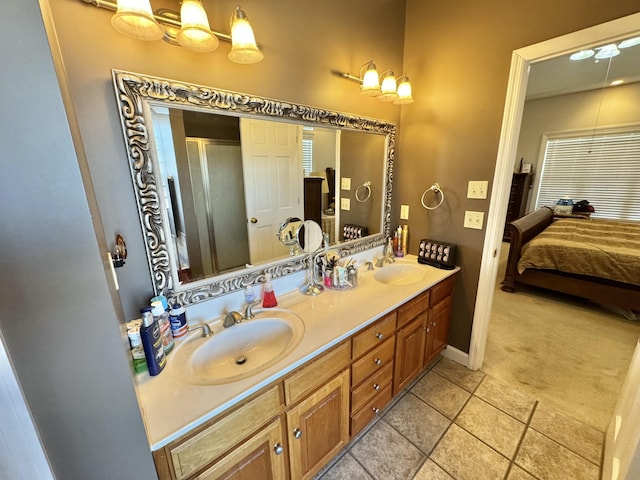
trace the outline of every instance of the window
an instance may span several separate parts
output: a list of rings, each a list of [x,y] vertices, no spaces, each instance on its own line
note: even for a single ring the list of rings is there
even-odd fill
[[[302,146],[303,150],[303,165],[304,175],[307,176],[312,172],[313,168],[313,139],[303,138]]]
[[[595,210],[594,217],[633,220],[640,220],[640,127],[633,131],[623,131],[572,136],[548,137],[547,140],[536,203],[536,208],[547,205],[554,205],[562,196],[568,196],[575,201],[588,200]]]

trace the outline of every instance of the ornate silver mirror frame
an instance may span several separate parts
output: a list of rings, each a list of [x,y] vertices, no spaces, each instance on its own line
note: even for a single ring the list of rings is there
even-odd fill
[[[150,105],[188,108],[216,113],[226,113],[276,118],[317,125],[378,133],[386,136],[385,160],[385,190],[383,194],[382,233],[332,246],[343,257],[382,245],[390,234],[391,201],[396,127],[393,123],[282,101],[128,72],[113,70],[112,74],[131,173],[154,292],[166,294],[170,300],[189,305],[224,295],[256,283],[266,272],[277,278],[306,269],[307,255],[287,258],[182,285],[179,281],[171,259],[175,257],[174,247],[168,240],[169,224],[163,206],[164,198],[156,178],[157,164],[153,161],[150,140]]]

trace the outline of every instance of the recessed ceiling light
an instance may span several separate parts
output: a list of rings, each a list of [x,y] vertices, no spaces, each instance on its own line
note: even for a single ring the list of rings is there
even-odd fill
[[[570,60],[575,60],[573,61],[585,59],[592,57],[595,53],[594,50],[589,49],[587,50],[582,50],[573,54],[570,56]]]
[[[615,44],[609,44],[598,48],[598,53],[594,54],[596,59],[606,59],[614,57],[620,54],[620,52]]]
[[[624,80],[620,79],[618,80],[612,81],[610,84],[610,86],[616,86],[624,83]]]
[[[640,37],[635,37],[628,39],[624,40],[618,44],[618,48],[628,48],[640,44]]]

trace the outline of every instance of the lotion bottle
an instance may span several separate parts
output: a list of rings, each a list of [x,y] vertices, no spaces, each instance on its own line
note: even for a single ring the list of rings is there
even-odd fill
[[[154,318],[151,311],[151,307],[147,307],[141,310],[142,320],[143,323],[140,329],[140,335],[150,376],[158,375],[164,368],[167,361],[163,346],[163,341],[157,321]]]
[[[277,301],[273,287],[271,281],[271,274],[267,273],[265,276],[265,281],[263,289],[263,293],[262,306],[265,308],[269,308],[277,306]]]

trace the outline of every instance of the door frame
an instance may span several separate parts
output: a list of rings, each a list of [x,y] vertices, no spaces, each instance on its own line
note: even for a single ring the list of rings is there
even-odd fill
[[[615,41],[628,36],[640,35],[640,12],[595,26],[519,49],[513,52],[494,177],[485,235],[467,365],[469,369],[478,370],[483,364],[493,300],[503,232],[514,162],[517,154],[517,147],[527,87],[529,69],[532,64],[582,49]]]

